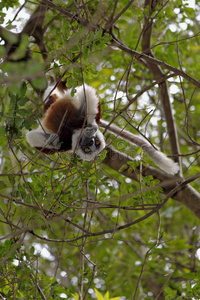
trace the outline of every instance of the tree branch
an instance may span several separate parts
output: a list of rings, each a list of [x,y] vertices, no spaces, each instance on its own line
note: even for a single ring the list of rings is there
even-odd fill
[[[155,163],[158,166],[167,173],[173,175],[177,174],[179,170],[178,164],[174,162],[163,153],[157,150],[148,140],[135,135],[127,131],[122,128],[122,129],[117,126],[113,124],[109,124],[109,123],[101,119],[100,124],[101,126],[107,129],[112,133],[121,138],[129,142],[138,146],[144,150]]]
[[[138,60],[144,59],[145,60],[148,62],[155,64],[168,70],[172,71],[177,75],[179,75],[184,78],[190,82],[194,85],[200,88],[200,82],[190,76],[182,70],[176,68],[166,63],[148,55],[144,53],[141,53],[131,49],[128,47],[121,41],[117,38],[115,34],[111,33],[112,38],[112,42],[111,40],[112,45],[120,49],[131,56],[131,57],[135,57]]]
[[[108,146],[107,147],[107,155],[103,162],[105,164],[109,167],[123,175],[133,180],[138,182],[138,178],[139,170],[134,170],[130,173],[130,165],[126,164],[130,161],[134,162],[134,159],[120,152],[115,150]],[[193,187],[187,184],[185,186],[172,196],[173,199],[178,201],[184,205],[200,219],[200,195]],[[148,166],[144,166],[142,172],[142,176],[148,176],[152,175],[156,179],[160,180],[160,185],[163,189],[163,193],[167,194],[175,187],[177,186],[177,182],[183,181],[183,178],[179,177],[172,178],[171,176],[159,170]],[[192,179],[194,180],[200,177],[200,173],[197,173]],[[124,167],[127,165],[127,168]],[[122,170],[123,165],[123,172]]]
[[[45,19],[46,13],[48,7],[45,3],[45,0],[43,0],[30,17],[28,21],[26,23],[23,29],[20,33],[14,33],[1,26],[0,27],[0,36],[5,42],[5,47],[7,56],[7,60],[11,60],[12,62],[12,57],[9,58],[10,55],[16,51],[20,44],[22,35],[24,34],[29,36],[33,36],[35,39],[35,41],[39,48],[44,60],[46,60],[48,51],[44,42],[43,35],[44,35],[43,24]],[[24,56],[21,58],[14,61],[25,61],[31,58],[31,54],[29,50],[29,46],[27,46],[27,49]]]
[[[181,166],[181,162],[179,156],[179,147],[178,143],[177,132],[172,112],[171,102],[170,104],[167,82],[166,80],[161,83],[159,83],[160,95],[162,101],[162,105],[164,110],[165,118],[167,125],[167,127],[169,138],[171,150],[172,155],[175,155],[174,160],[180,164]],[[145,8],[149,7],[149,16],[147,13],[145,16],[145,23],[143,32],[142,45],[142,51],[152,57],[153,57],[153,54],[151,50],[150,51],[151,45],[151,38],[153,26],[153,22],[150,19],[151,14],[153,13],[155,9],[151,7],[151,2],[150,0],[146,0],[145,3]],[[149,68],[152,73],[155,80],[161,78],[165,75],[159,66],[151,62],[147,62]]]
[[[44,42],[43,36],[44,34],[43,25],[48,7],[45,0],[43,0],[33,13],[30,18],[27,22],[22,31],[21,34],[26,34],[29,36],[33,36],[39,48],[44,60],[48,59],[47,58],[47,54],[48,52],[46,46]]]

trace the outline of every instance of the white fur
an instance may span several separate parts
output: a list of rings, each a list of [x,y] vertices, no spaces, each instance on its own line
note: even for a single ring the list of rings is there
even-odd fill
[[[77,88],[77,91],[74,98],[74,101],[77,101],[79,98],[82,104],[85,100],[86,101],[87,111],[87,123],[93,125],[95,122],[96,124],[95,118],[98,112],[98,105],[99,99],[97,95],[96,90],[92,87],[85,84],[84,86],[81,86]]]
[[[158,166],[167,173],[173,175],[178,173],[179,169],[179,168],[178,164],[173,161],[173,160],[169,158],[163,153],[159,151],[154,149],[149,143],[149,145],[143,144],[141,148],[148,154],[155,163]]]
[[[29,132],[26,134],[26,138],[29,144],[33,147],[43,148],[52,149],[59,149],[60,145],[58,142],[58,136],[55,134],[51,134],[52,133],[46,129],[44,133],[44,131],[40,125],[36,130],[33,130]],[[50,137],[49,134],[50,134],[52,135]],[[48,133],[47,134],[47,135],[44,134]]]
[[[26,134],[26,138],[29,144],[33,147],[44,147],[46,144],[46,142],[44,138],[44,137],[40,134],[44,132],[40,126],[35,130],[33,130],[29,132]]]
[[[121,138],[128,141],[128,142],[136,145],[143,149],[151,158],[155,163],[158,166],[167,173],[171,175],[174,175],[178,173],[179,169],[179,165],[171,159],[169,158],[163,153],[157,150],[146,140],[129,132],[125,130],[123,130],[114,124],[112,124],[108,127],[109,123],[107,121],[101,120],[101,126],[105,128],[112,133]]]

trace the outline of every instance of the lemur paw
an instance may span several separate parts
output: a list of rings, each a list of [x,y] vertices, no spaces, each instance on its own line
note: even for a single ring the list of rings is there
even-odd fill
[[[61,144],[59,140],[59,136],[56,134],[50,134],[50,135],[46,142],[48,146],[52,146],[53,148],[58,149],[60,148]]]

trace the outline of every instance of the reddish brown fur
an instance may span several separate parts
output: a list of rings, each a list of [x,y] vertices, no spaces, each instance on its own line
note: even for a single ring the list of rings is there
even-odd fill
[[[100,124],[101,112],[101,106],[99,101],[98,103],[98,112],[96,116],[96,122],[98,126]]]
[[[67,151],[71,149],[72,141],[72,135],[75,129],[79,129],[83,127],[85,116],[85,111],[80,111],[76,109],[71,101],[65,98],[55,101],[49,108],[46,112],[43,121],[44,126],[53,133],[57,133],[59,136],[59,140],[62,141],[61,148],[57,151],[52,151],[55,152]],[[48,154],[52,154],[52,152],[47,149],[44,149],[41,151]]]
[[[64,92],[64,90],[67,90],[66,83],[67,80],[63,80],[65,81],[60,81],[58,85],[57,86],[57,87],[60,92]]]
[[[58,100],[58,96],[55,94],[51,95],[50,95],[46,101],[45,101],[43,109],[43,114],[45,114],[45,113],[48,109],[56,100],[57,98]]]
[[[74,107],[70,100],[64,99],[60,99],[62,100],[58,100],[51,104],[51,105],[46,112],[43,122],[45,127],[47,128],[54,133],[58,133],[62,121],[66,120],[75,108]]]

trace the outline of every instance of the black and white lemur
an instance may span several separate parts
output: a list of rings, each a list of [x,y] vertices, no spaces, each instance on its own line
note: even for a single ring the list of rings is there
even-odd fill
[[[89,161],[94,159],[105,147],[105,142],[104,137],[98,128],[101,115],[101,108],[98,95],[94,88],[85,84],[76,88],[76,92],[74,96],[71,95],[72,90],[66,88],[62,81],[54,90],[54,85],[50,85],[44,93],[43,100],[48,99],[44,103],[44,117],[40,125],[37,129],[27,133],[27,140],[29,144],[44,153],[48,154],[52,154],[56,152],[71,151],[75,152],[81,159]]]

